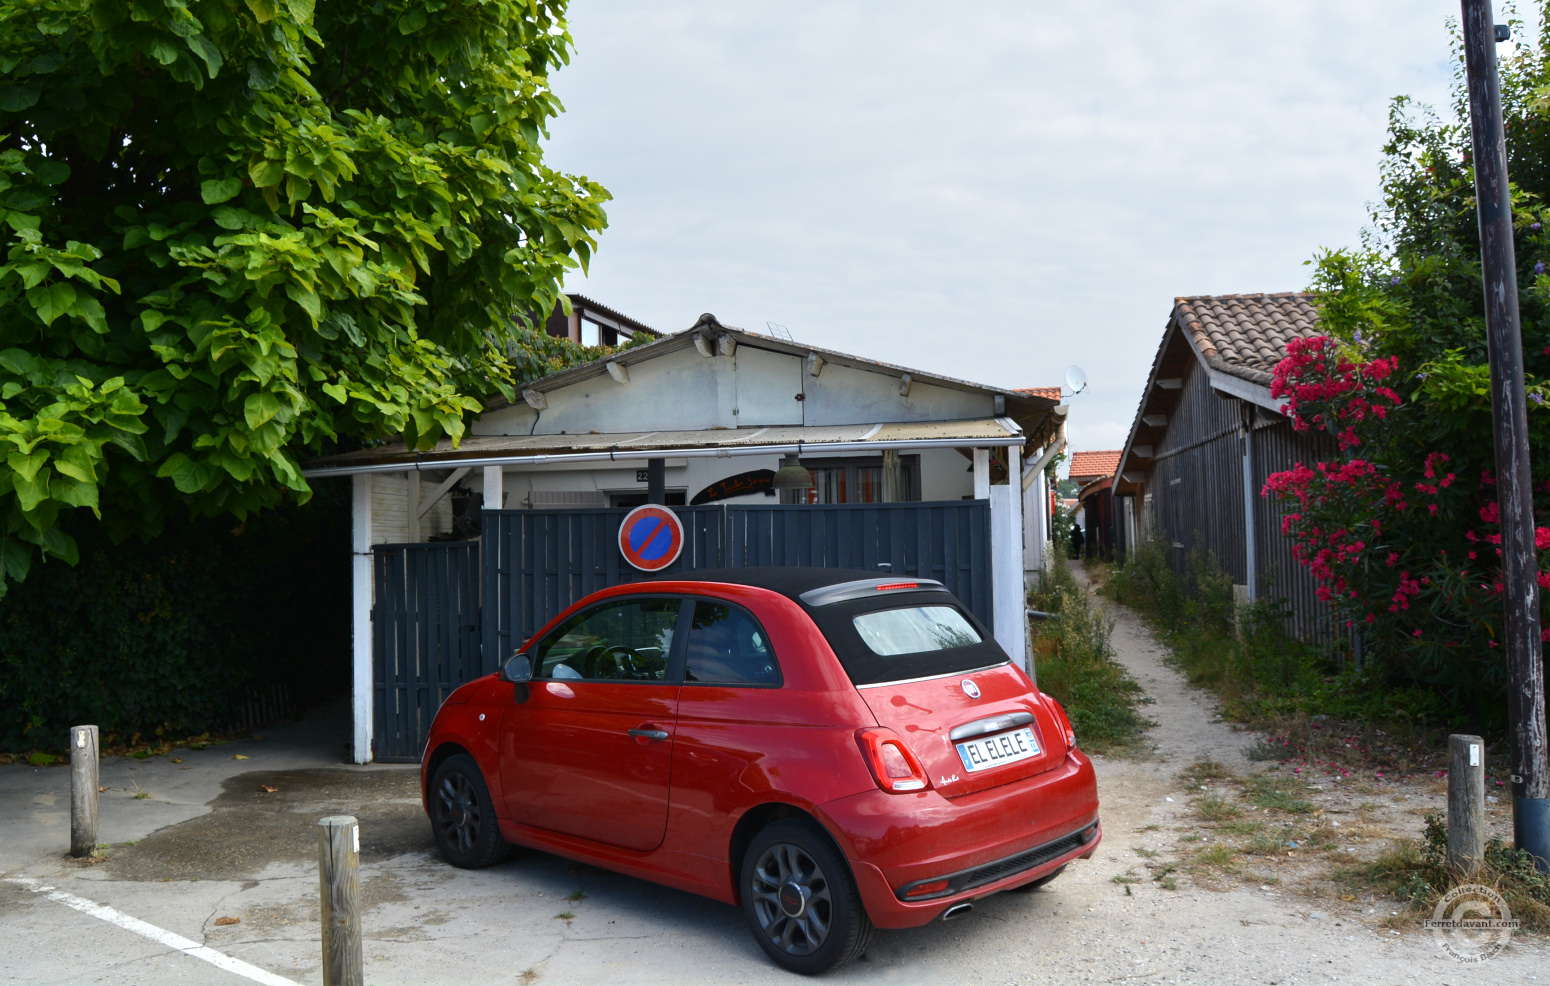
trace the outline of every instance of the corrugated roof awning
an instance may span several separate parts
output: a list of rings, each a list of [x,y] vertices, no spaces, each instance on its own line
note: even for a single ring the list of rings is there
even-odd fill
[[[838,452],[869,452],[897,449],[955,448],[1022,446],[1026,440],[1020,428],[1007,417],[949,421],[821,426],[773,426],[760,428],[597,434],[468,437],[456,449],[445,439],[431,452],[415,452],[399,442],[307,462],[302,474],[310,478],[381,472],[485,466],[541,465],[548,463],[663,458],[682,458]]]

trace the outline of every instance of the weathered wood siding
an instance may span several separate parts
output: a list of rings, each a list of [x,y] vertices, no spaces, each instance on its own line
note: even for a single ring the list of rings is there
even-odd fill
[[[1205,368],[1193,360],[1184,376],[1182,391],[1146,473],[1142,518],[1168,550],[1174,569],[1182,574],[1194,549],[1209,551],[1235,584],[1246,584],[1248,575],[1244,510],[1243,423],[1248,420],[1246,403],[1213,391]],[[1324,605],[1316,598],[1314,581],[1292,555],[1292,542],[1280,533],[1284,507],[1260,495],[1268,475],[1333,455],[1333,446],[1323,436],[1313,437],[1294,432],[1289,420],[1262,409],[1254,416],[1253,443],[1256,567],[1258,593],[1284,597],[1291,606],[1290,631],[1310,643],[1327,639],[1332,631]]]
[[[1206,371],[1193,363],[1183,378],[1183,390],[1169,418],[1164,440],[1156,445],[1145,489],[1151,499],[1147,516],[1156,534],[1170,550],[1175,569],[1182,573],[1190,555],[1197,546],[1214,554],[1219,565],[1238,584],[1244,583],[1246,575],[1244,541],[1241,444],[1237,436],[1242,412],[1238,401],[1220,397],[1210,388]]]
[[[1311,642],[1328,641],[1336,632],[1325,606],[1316,596],[1317,585],[1305,566],[1298,562],[1292,553],[1293,541],[1281,533],[1283,516],[1290,510],[1273,498],[1260,496],[1269,475],[1291,469],[1300,462],[1311,467],[1317,461],[1337,458],[1339,454],[1334,442],[1326,435],[1300,434],[1294,431],[1290,419],[1261,410],[1253,433],[1256,506],[1256,546],[1259,591],[1286,599],[1291,607],[1290,630],[1299,638]]]

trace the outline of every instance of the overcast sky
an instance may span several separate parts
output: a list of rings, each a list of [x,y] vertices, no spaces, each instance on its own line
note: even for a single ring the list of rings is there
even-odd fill
[[[1401,92],[1445,107],[1452,73],[1447,19],[1458,14],[1457,0],[1187,0],[1077,4],[1040,2],[848,3],[573,0],[569,21],[579,51],[553,84],[568,110],[553,128],[550,163],[601,181],[615,196],[590,276],[566,285],[662,330],[681,330],[707,310],[728,323],[764,332],[767,321],[786,325],[798,340],[998,386],[1053,386],[1069,363],[1085,367],[1091,387],[1071,401],[1070,436],[1075,450],[1121,447],[1175,295],[1301,290],[1308,282],[1307,259],[1321,246],[1356,245],[1373,198],[1389,100]]]

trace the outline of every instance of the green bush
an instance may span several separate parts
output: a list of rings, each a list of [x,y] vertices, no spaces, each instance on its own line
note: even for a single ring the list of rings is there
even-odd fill
[[[147,542],[112,544],[92,527],[76,532],[82,546],[80,564],[44,563],[0,601],[0,751],[62,748],[71,724],[93,723],[102,727],[104,739],[182,735],[226,727],[251,685],[285,684],[299,703],[314,701],[343,689],[348,683],[350,591],[348,490],[324,490],[309,504],[268,513],[235,527],[230,519],[188,521]]]
[[[1076,581],[1063,556],[1058,554],[1027,601],[1032,608],[1056,615],[1053,619],[1033,621],[1032,632],[1034,660],[1039,688],[1062,703],[1084,750],[1099,752],[1136,743],[1148,722],[1138,713],[1138,706],[1145,700],[1143,690],[1113,658],[1111,638],[1113,623],[1102,610],[1093,606],[1085,589]]]

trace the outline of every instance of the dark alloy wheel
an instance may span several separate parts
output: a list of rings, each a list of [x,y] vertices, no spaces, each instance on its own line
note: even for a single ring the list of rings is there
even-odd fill
[[[814,975],[856,959],[869,943],[873,927],[863,908],[850,871],[825,834],[811,821],[791,819],[771,824],[755,837],[744,856],[740,889],[745,916],[758,943],[776,963],[793,972]]]
[[[498,832],[492,799],[477,764],[465,753],[450,757],[438,766],[432,777],[428,798],[434,835],[439,849],[449,862],[461,868],[480,868],[497,862],[505,855],[508,847]]]

